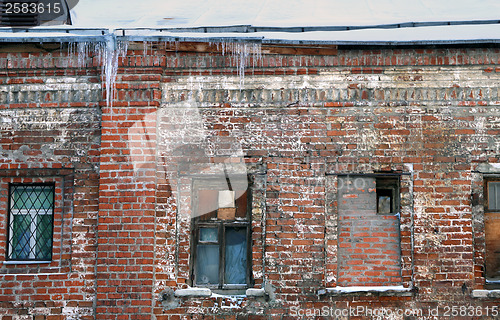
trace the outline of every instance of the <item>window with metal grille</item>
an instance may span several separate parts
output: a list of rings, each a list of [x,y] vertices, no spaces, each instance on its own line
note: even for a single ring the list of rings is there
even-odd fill
[[[54,184],[11,184],[9,187],[9,224],[8,247],[8,260],[23,261],[50,261],[52,257],[53,227],[54,199]]]

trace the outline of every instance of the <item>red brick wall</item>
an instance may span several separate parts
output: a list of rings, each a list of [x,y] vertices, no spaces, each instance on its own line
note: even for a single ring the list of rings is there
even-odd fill
[[[480,202],[472,204],[471,194],[481,195],[482,174],[475,172],[479,163],[498,162],[498,104],[499,50],[490,48],[433,49],[339,50],[338,56],[266,56],[260,61],[249,61],[241,87],[234,59],[222,55],[164,52],[161,42],[155,49],[129,51],[127,57],[121,59],[113,107],[106,106],[104,97],[94,95],[101,92],[98,68],[91,59],[84,68],[63,63],[63,53],[0,54],[0,85],[8,89],[0,94],[0,123],[2,186],[10,179],[54,179],[67,182],[61,219],[68,230],[61,238],[63,253],[53,275],[24,266],[0,267],[1,289],[0,308],[13,319],[45,317],[49,319],[94,318],[107,319],[252,318],[298,318],[297,312],[325,307],[344,309],[353,306],[421,308],[426,316],[429,308],[459,306],[485,307],[498,305],[498,300],[471,299],[471,290],[484,286],[484,225]],[[252,222],[252,272],[257,287],[265,281],[275,288],[276,300],[269,303],[253,299],[220,297],[181,299],[177,308],[165,310],[158,298],[168,288],[185,288],[189,282],[190,236],[190,172],[202,173],[197,163],[219,164],[230,158],[233,163],[242,163],[254,180]],[[395,282],[419,290],[408,297],[388,296],[317,295],[319,290],[349,284],[338,272],[342,262],[337,183],[337,174],[402,172],[400,221],[401,279]],[[71,84],[56,90],[48,90],[53,83]],[[41,168],[57,169],[51,173]],[[41,87],[25,87],[40,83]]]
[[[0,229],[0,252],[2,263],[0,267],[0,312],[2,319],[66,319],[71,318],[92,319],[94,315],[97,238],[100,136],[100,115],[98,104],[101,99],[98,71],[90,66],[79,68],[65,60],[65,54],[53,53],[0,53],[0,84],[3,89],[0,100],[0,180]],[[8,183],[29,183],[48,182],[55,183],[55,198],[53,258],[51,264],[4,264],[6,249]]]

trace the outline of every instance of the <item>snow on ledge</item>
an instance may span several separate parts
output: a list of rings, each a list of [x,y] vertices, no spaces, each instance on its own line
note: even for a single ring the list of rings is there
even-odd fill
[[[472,297],[475,298],[500,298],[500,290],[473,290],[472,293]]]
[[[49,264],[53,262],[51,260],[45,261],[14,261],[10,260],[8,261],[3,261],[3,264],[6,265],[14,265],[31,264]]]
[[[406,288],[402,286],[361,286],[341,287],[337,286],[337,287],[322,289],[324,290],[320,290],[319,294],[331,294],[352,293],[398,293],[411,292],[413,288]]]
[[[250,288],[246,290],[246,296],[253,297],[264,297],[268,295],[264,288]]]
[[[210,297],[212,294],[211,290],[207,288],[187,288],[185,289],[179,289],[175,291],[175,296],[178,297]]]

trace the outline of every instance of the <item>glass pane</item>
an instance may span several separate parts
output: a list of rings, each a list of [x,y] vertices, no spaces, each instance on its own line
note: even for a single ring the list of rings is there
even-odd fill
[[[12,208],[15,209],[51,209],[53,204],[53,190],[52,186],[13,186],[13,190],[12,201],[13,199]]]
[[[52,253],[53,213],[54,189],[53,185],[40,186],[26,185],[12,185],[10,188],[10,197],[11,201],[10,214],[10,229],[12,233],[10,237],[9,251],[8,255],[9,259],[22,260],[34,259],[39,260],[50,260]]]
[[[391,197],[387,196],[379,196],[378,199],[378,213],[386,214],[391,213]]]
[[[488,209],[491,210],[496,210],[500,209],[500,182],[490,182],[488,185],[488,192],[489,190],[488,199]]]
[[[228,227],[226,231],[225,266],[225,284],[246,284],[247,266],[247,237],[246,239],[247,232],[246,228],[236,228]]]
[[[45,260],[51,260],[52,252],[52,215],[38,215],[37,218],[36,248],[36,259]]]
[[[13,215],[13,223],[12,248],[11,259],[18,259],[20,260],[29,259],[30,251],[30,239],[31,235],[30,231],[31,217],[30,215],[23,215],[19,214],[17,215]]]
[[[196,284],[219,284],[219,245],[197,245],[196,270]]]
[[[198,241],[205,242],[218,242],[218,228],[200,228],[200,240]]]

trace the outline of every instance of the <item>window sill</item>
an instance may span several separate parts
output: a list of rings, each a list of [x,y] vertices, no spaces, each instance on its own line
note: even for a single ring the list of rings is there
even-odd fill
[[[6,265],[12,265],[29,264],[49,264],[53,262],[51,261],[3,261],[3,264]]]
[[[268,294],[264,288],[250,288],[246,290],[246,296],[249,297],[257,298],[266,297],[268,296]]]
[[[472,293],[472,297],[475,298],[500,298],[500,290],[473,290]]]
[[[318,292],[319,295],[337,296],[353,295],[358,296],[413,296],[414,292],[415,292],[414,288],[406,288],[402,286],[368,286],[364,287],[358,286],[360,287],[336,287],[323,289]]]
[[[211,297],[212,293],[210,289],[206,288],[188,288],[184,289],[179,289],[175,291],[175,297],[189,298],[190,297]]]
[[[199,288],[192,288],[180,289],[176,290],[174,294],[177,298],[202,297],[214,297],[231,298],[238,297],[242,298],[246,297],[253,298],[264,298],[268,296],[268,294],[265,289],[251,288],[244,290],[242,294],[238,294],[226,293],[222,290],[216,290],[212,291],[211,289],[207,288]],[[227,291],[231,293],[231,290]]]

